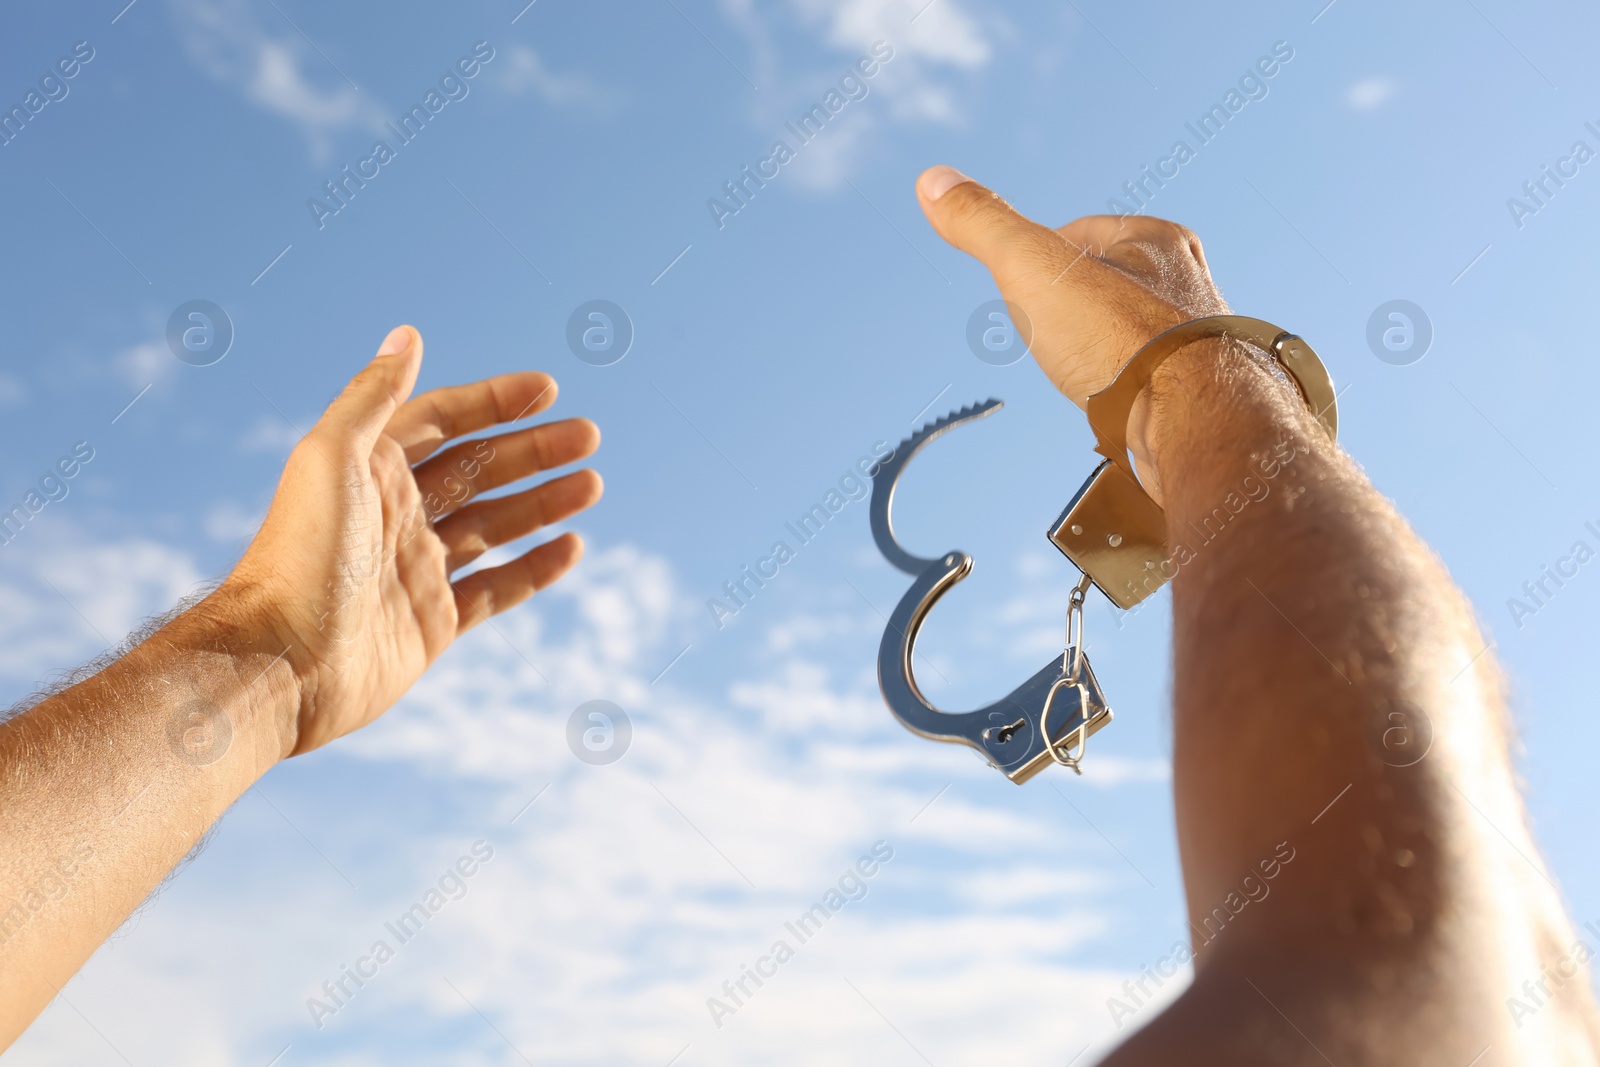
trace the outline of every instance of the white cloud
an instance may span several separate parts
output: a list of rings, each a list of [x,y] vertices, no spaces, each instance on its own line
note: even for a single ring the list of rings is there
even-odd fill
[[[1106,787],[1132,783],[1163,783],[1171,781],[1171,766],[1169,761],[1163,758],[1139,759],[1096,753],[1092,760],[1085,760],[1081,781],[1087,784]]]
[[[237,90],[247,101],[298,126],[306,135],[315,163],[327,162],[335,136],[349,130],[380,131],[389,115],[368,93],[362,94],[328,55],[328,45],[314,46],[278,13],[242,0],[168,0],[185,49],[193,62],[208,76]],[[534,50],[524,45],[510,45],[486,69],[487,82],[502,93],[512,95],[531,92],[553,106],[611,107],[617,94],[581,74],[554,72]]]
[[[1113,889],[1117,883],[1103,872],[1026,865],[1018,863],[1004,871],[982,870],[967,872],[954,879],[951,888],[956,895],[976,905],[1009,908],[1026,905],[1038,905],[1050,911],[1058,909],[1064,901]]]
[[[0,407],[16,407],[27,397],[27,389],[20,379],[8,374],[0,374]]]
[[[954,0],[937,0],[925,6],[905,0],[790,0],[805,20],[821,27],[827,44],[843,52],[864,53],[877,41],[884,40],[895,49],[896,57],[881,70],[882,86],[894,101],[893,113],[897,118],[948,123],[960,118],[955,87],[944,75],[953,70],[971,72],[985,67],[992,57],[992,48],[979,24]]]
[[[258,530],[265,513],[264,509],[254,510],[246,508],[230,500],[221,500],[212,505],[203,520],[203,528],[207,536],[215,541],[226,543],[247,542]]]
[[[37,571],[51,582],[93,628],[113,641],[119,640],[153,611],[168,608],[201,586],[205,579],[188,554],[161,543],[140,539],[109,543],[81,542],[56,536],[38,560]]]
[[[869,112],[847,111],[840,116],[842,121],[831,121],[823,133],[807,144],[787,168],[794,176],[797,184],[810,189],[824,191],[843,187],[853,168],[858,165],[862,153],[870,148],[876,124]]]
[[[798,612],[774,623],[766,631],[767,646],[772,652],[785,653],[833,639],[866,636],[877,638],[876,630],[863,628],[863,618],[859,615],[844,614],[822,615]]]
[[[1377,76],[1364,79],[1355,83],[1347,90],[1346,99],[1350,106],[1358,110],[1370,111],[1378,108],[1392,97],[1397,91],[1397,83],[1386,77]]]
[[[277,24],[263,25],[256,17],[256,8],[245,0],[169,0],[186,51],[201,70],[216,81],[233,86],[252,103],[299,126],[308,138],[314,158],[320,163],[329,156],[333,136],[348,129],[376,129],[384,120],[380,110],[275,12],[270,16]]]
[[[513,95],[531,91],[547,103],[555,106],[582,105],[593,107],[606,107],[615,103],[615,94],[580,74],[556,74],[533,49],[525,45],[515,44],[503,49],[503,54],[488,71],[489,82],[502,92]]]
[[[157,343],[147,342],[131,346],[118,352],[113,359],[114,369],[126,384],[135,389],[141,389],[166,377],[173,369],[177,362],[169,349]]]
[[[789,168],[797,175],[797,184],[820,191],[842,188],[846,178],[892,123],[959,125],[966,117],[960,101],[971,78],[987,66],[995,53],[985,28],[956,0],[939,0],[922,10],[906,0],[789,0],[781,11],[745,0],[724,0],[723,9],[730,21],[748,37],[751,58],[745,61],[763,92],[753,104],[756,125],[784,138],[784,124],[807,112],[860,58],[870,58],[874,44],[884,41],[894,52],[865,83],[869,94],[840,112],[818,137],[801,147]],[[802,57],[789,57],[796,36],[789,23],[796,22],[829,56],[819,61],[814,46]],[[786,62],[797,68],[786,73]]]
[[[301,432],[279,414],[261,415],[240,441],[240,449],[246,453],[266,453],[287,457],[301,438]],[[315,421],[314,416],[302,421],[301,425],[308,430]]]
[[[46,510],[3,547],[4,570],[0,572],[0,677],[29,687],[52,672],[72,668],[116,644],[150,614],[168,609],[201,586],[204,577],[189,554],[143,538],[109,542],[90,540]],[[72,507],[71,496],[51,508]],[[34,528],[45,521],[50,529]]]
[[[839,655],[871,638],[830,615],[800,616],[742,639],[764,652],[746,659],[735,648],[696,649],[729,666],[726,684],[685,688],[649,681],[703,621],[663,560],[626,546],[593,551],[569,579],[464,639],[384,719],[261,783],[273,804],[247,793],[204,856],[90,964],[16,1048],[22,1062],[87,1062],[98,1039],[84,1018],[135,1063],[262,1064],[290,1043],[297,1063],[667,1062],[689,1045],[684,1064],[794,1064],[905,1059],[906,1046],[884,1017],[936,1062],[1063,1061],[1120,1037],[1104,1005],[1132,971],[1072,962],[1117,930],[1131,874],[1098,836],[1060,815],[1050,791],[1018,790],[962,750],[913,740],[881,707],[866,658]],[[138,614],[124,603],[178,594],[194,577],[178,556],[138,542],[54,557],[47,573],[110,622]],[[304,1002],[386,934],[385,928],[478,836],[494,845],[496,857],[319,1032]],[[611,766],[584,765],[566,747],[566,718],[581,701],[613,699],[632,717],[633,746]],[[851,901],[803,944],[787,928],[880,838],[895,850]],[[782,938],[797,953],[716,1027],[706,1004]],[[64,620],[69,613],[46,598],[34,614]],[[0,584],[0,605],[21,592]]]

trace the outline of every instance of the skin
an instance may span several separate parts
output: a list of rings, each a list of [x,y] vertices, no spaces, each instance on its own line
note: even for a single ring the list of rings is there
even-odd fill
[[[233,802],[279,760],[310,751],[370,722],[391,706],[458,635],[553,583],[580,559],[582,542],[565,533],[504,564],[451,581],[450,576],[486,551],[577,513],[600,499],[603,483],[593,470],[580,470],[487,501],[477,495],[588,457],[599,446],[599,430],[585,418],[548,422],[464,443],[455,439],[542,413],[556,400],[556,382],[541,372],[520,372],[409,398],[422,362],[422,340],[412,327],[393,330],[371,364],[355,377],[291,454],[265,522],[236,568],[214,592],[168,622],[104,669],[0,724],[0,904],[0,971],[0,1050],[9,1045],[98,947],[159,884]]]
[[[1596,1063],[1600,1026],[1585,967],[1571,959],[1578,940],[1528,830],[1510,759],[1501,677],[1466,601],[1439,561],[1318,425],[1292,385],[1245,345],[1215,341],[1192,344],[1166,363],[1130,415],[1130,448],[1144,484],[1165,508],[1174,560],[1174,784],[1177,829],[1195,954],[1193,984],[1107,1058],[1104,1064],[1537,1065]],[[937,232],[988,266],[1005,298],[1032,322],[1032,352],[1041,370],[1080,409],[1151,336],[1192,317],[1228,313],[1194,234],[1177,224],[1144,217],[1089,216],[1054,230],[1025,219],[991,191],[942,166],[920,176],[917,196]],[[1195,531],[1233,494],[1225,526],[1208,541]],[[1414,763],[1425,719],[1432,743]],[[1269,478],[1263,460],[1292,456]],[[1536,1010],[1512,1014],[1508,997]]]

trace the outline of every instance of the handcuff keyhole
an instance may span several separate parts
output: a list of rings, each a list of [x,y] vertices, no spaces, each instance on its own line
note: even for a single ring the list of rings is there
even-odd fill
[[[1001,744],[1008,743],[1018,731],[1024,729],[1027,724],[1025,716],[1010,724],[993,730],[992,735],[995,742]]]

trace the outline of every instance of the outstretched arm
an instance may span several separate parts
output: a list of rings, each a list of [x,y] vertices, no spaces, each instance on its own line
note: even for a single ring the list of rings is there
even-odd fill
[[[567,533],[509,562],[451,581],[450,575],[488,550],[587,508],[601,493],[600,477],[586,469],[496,499],[473,501],[479,494],[592,454],[599,431],[585,418],[554,422],[453,444],[452,439],[540,413],[556,399],[555,382],[540,372],[515,373],[408,399],[420,367],[423,343],[413,328],[400,326],[295,449],[261,530],[232,574],[217,590],[93,676],[0,723],[0,1050],[9,1045],[97,948],[190,850],[219,816],[273,764],[355,730],[383,713],[459,634],[559,579],[582,555],[579,538]]]
[[[1107,1060],[1107,1064],[1593,1064],[1600,1030],[1583,968],[1570,959],[1576,939],[1527,829],[1509,757],[1499,673],[1466,603],[1441,564],[1319,426],[1292,386],[1260,355],[1228,341],[1194,343],[1166,363],[1134,410],[1128,435],[1141,478],[1165,509],[1174,566],[1174,779],[1179,839],[1195,954],[1195,982],[1179,999]],[[921,176],[918,197],[940,235],[988,265],[1004,296],[1032,320],[1032,353],[1049,378],[1081,407],[1143,343],[1173,324],[1227,311],[1192,232],[1146,217],[1091,216],[1054,231],[1026,220],[992,193],[944,167]]]

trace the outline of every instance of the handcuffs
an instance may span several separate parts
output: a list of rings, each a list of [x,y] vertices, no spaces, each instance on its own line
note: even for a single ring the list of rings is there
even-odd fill
[[[889,618],[880,646],[877,668],[881,692],[893,716],[914,733],[931,740],[969,745],[1016,784],[1023,784],[1054,761],[1081,772],[1088,738],[1113,720],[1083,646],[1083,604],[1091,584],[1122,610],[1131,609],[1170,579],[1164,513],[1139,483],[1127,454],[1127,422],[1135,400],[1161,364],[1188,344],[1206,338],[1228,338],[1264,349],[1282,367],[1331,438],[1337,433],[1336,398],[1328,371],[1306,341],[1263,320],[1231,315],[1195,319],[1167,330],[1143,346],[1104,389],[1088,398],[1087,413],[1102,460],[1046,533],[1051,543],[1083,573],[1069,596],[1064,652],[1003,698],[973,711],[951,713],[937,709],[921,693],[912,666],[916,638],[931,609],[943,595],[972,572],[974,558],[958,549],[932,559],[915,556],[897,542],[890,519],[895,486],[911,458],[925,445],[955,427],[983,418],[1004,406],[997,398],[959,409],[929,423],[903,441],[874,474],[870,516],[873,538],[887,561],[915,578]]]

